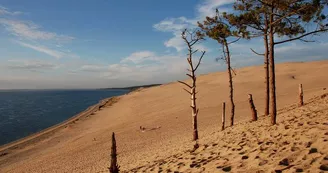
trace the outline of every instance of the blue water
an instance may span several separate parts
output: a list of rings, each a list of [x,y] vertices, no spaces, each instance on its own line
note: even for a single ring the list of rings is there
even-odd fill
[[[92,105],[96,104],[101,100],[113,96],[122,95],[128,92],[128,90],[26,90],[24,91],[0,91],[0,145],[5,144],[18,139],[29,135],[59,123],[77,114]]]

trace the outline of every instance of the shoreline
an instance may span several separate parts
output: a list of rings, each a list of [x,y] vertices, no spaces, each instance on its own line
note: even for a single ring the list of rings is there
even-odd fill
[[[79,120],[79,119],[87,117],[107,106],[110,106],[118,102],[118,101],[122,95],[120,96],[115,96],[107,98],[101,100],[96,104],[92,105],[88,107],[83,111],[63,121],[40,131],[27,136],[13,141],[6,144],[0,146],[0,157],[6,155],[10,153],[9,150],[14,150],[18,148],[22,148],[27,145],[40,140],[50,137],[50,134],[54,133],[63,128]],[[125,93],[129,95],[130,92]]]

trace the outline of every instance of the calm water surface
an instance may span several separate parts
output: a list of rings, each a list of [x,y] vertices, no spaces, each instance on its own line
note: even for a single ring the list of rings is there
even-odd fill
[[[20,91],[0,91],[0,145],[8,143],[15,140],[29,135],[56,124],[61,122],[71,117],[84,110],[88,107],[97,103],[103,99],[114,96],[122,95],[128,92],[128,90],[22,90]]]

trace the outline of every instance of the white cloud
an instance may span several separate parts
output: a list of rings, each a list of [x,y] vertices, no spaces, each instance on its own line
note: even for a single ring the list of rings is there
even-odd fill
[[[100,65],[83,65],[80,70],[82,71],[89,72],[102,72],[106,71],[107,67],[106,69],[106,66]]]
[[[150,51],[139,51],[131,54],[127,57],[122,59],[120,63],[122,64],[126,64],[129,62],[135,62],[133,63],[137,66],[140,66],[142,62],[148,61],[152,61],[152,64],[161,63],[166,63],[170,61],[182,59],[180,55],[158,55],[154,52]]]
[[[179,52],[180,52],[185,49],[186,49],[186,44],[182,38],[181,37],[181,33],[177,34],[173,34],[176,35],[167,41],[163,44],[167,47],[171,47],[176,49],[178,53]],[[200,42],[197,44],[196,44],[193,46],[194,50],[205,51],[210,52],[208,51],[212,51],[210,49]]]
[[[184,41],[182,40],[181,36],[182,35],[178,33],[174,33],[174,37],[173,37],[168,40],[164,42],[164,44],[166,47],[170,47],[175,48],[178,52],[182,51],[185,47],[186,46]]]
[[[197,10],[198,14],[197,19],[201,19],[201,20],[207,16],[211,16],[215,15],[215,10],[217,9],[221,12],[229,10],[225,8],[222,8],[222,6],[230,4],[235,2],[235,0],[205,0],[205,1],[197,6]]]
[[[202,44],[195,44],[194,47],[195,50],[204,51],[208,52],[207,53],[211,51],[210,49]]]
[[[24,14],[22,12],[18,11],[11,11],[7,8],[2,6],[0,6],[0,15],[17,15]]]
[[[136,64],[149,60],[154,60],[155,53],[154,53],[150,51],[139,51],[141,52],[136,52],[131,54],[131,55],[127,57],[122,59],[121,62],[121,63],[125,63],[132,62]]]
[[[152,26],[155,28],[155,29],[160,31],[167,32],[181,32],[183,29],[193,27],[197,24],[197,21],[195,20],[190,20],[185,17],[180,17],[178,18],[170,18],[163,20],[160,22]]]
[[[167,66],[162,64],[160,66],[159,64],[153,65],[142,65],[138,66],[138,65],[117,64],[116,64],[111,64],[113,65],[109,65],[108,71],[104,73],[103,73],[102,77],[106,78],[107,79],[112,79],[129,80],[134,79],[140,82],[147,82],[161,79],[162,81],[161,77],[165,78],[168,77],[167,68]]]
[[[202,3],[196,6],[197,16],[196,14],[195,18],[189,19],[185,17],[170,18],[166,19],[163,20],[158,23],[153,25],[153,29],[154,28],[159,31],[166,32],[171,32],[173,35],[173,37],[166,41],[164,43],[165,46],[175,48],[178,52],[183,51],[185,47],[184,43],[181,38],[181,31],[184,29],[189,29],[193,30],[193,29],[197,28],[197,21],[199,21],[203,20],[207,16],[213,16],[215,13],[215,9],[218,8],[221,12],[223,11],[227,11],[227,9],[219,7],[230,4],[234,2],[234,0],[206,0]],[[202,46],[198,46],[204,50],[209,50],[209,48],[207,48],[203,45],[200,45]]]
[[[4,28],[8,31],[11,36],[17,37],[14,39],[20,41],[13,41],[20,45],[51,56],[57,58],[57,59],[65,57],[76,58],[80,57],[70,52],[70,50],[63,48],[65,47],[61,44],[75,39],[74,37],[58,34],[54,32],[45,31],[42,27],[38,25],[31,21],[27,21],[23,20],[13,19],[7,15],[12,15],[25,14],[18,11],[13,11],[13,12],[8,9],[4,7],[0,6],[0,15],[4,15],[0,19],[0,25],[4,26]]]
[[[178,55],[157,55],[156,53],[149,51],[140,51],[133,53],[127,57],[122,59],[119,64],[112,64],[108,66],[107,71],[100,75],[104,78],[113,80],[116,79],[125,80],[129,80],[134,79],[140,82],[155,81],[170,81],[167,79],[171,78],[171,79],[182,74],[181,72],[187,68],[187,64],[185,59]],[[145,64],[146,61],[150,61],[151,63]]]
[[[70,36],[59,35],[55,33],[52,32],[42,31],[40,26],[37,25],[32,22],[26,21],[14,20],[4,19],[0,19],[0,23],[5,26],[6,29],[12,34],[20,38],[35,40],[48,40],[63,41],[67,41],[72,40],[75,38]]]
[[[136,52],[131,54],[128,58],[123,58],[119,64],[112,64],[108,66],[108,71],[102,73],[102,77],[109,79],[120,79],[124,80],[135,79],[142,82],[147,82],[151,81],[156,82],[167,82],[173,79],[180,79],[184,77],[186,72],[187,72],[188,64],[186,60],[186,56],[176,55],[157,55],[156,53],[149,51],[142,51]],[[208,68],[214,68],[213,63],[207,64],[201,64],[200,70],[204,69],[209,70]],[[146,64],[141,62],[147,61],[151,59],[151,63]],[[199,56],[195,55],[195,62],[198,57]],[[134,62],[132,64],[127,62]],[[148,58],[142,58],[146,56]]]
[[[44,53],[53,57],[57,58],[57,59],[65,57],[76,58],[80,58],[76,55],[67,53],[60,51],[54,50],[41,45],[34,45],[27,43],[26,43],[19,41],[15,41],[15,42],[24,47],[30,48],[39,52]]]
[[[21,70],[35,71],[44,70],[51,70],[55,69],[59,67],[58,65],[54,63],[41,61],[37,60],[36,61],[32,60],[8,60],[8,63],[7,68]]]
[[[163,20],[160,22],[152,26],[156,29],[156,30],[164,32],[170,32],[175,36],[164,42],[164,44],[166,47],[170,47],[175,48],[178,52],[182,51],[185,47],[185,44],[181,37],[181,33],[184,29],[188,28],[191,29],[196,27],[196,25],[197,21],[193,20],[190,20],[184,17],[181,17],[177,18],[170,18]]]
[[[152,26],[156,29],[156,30],[164,32],[171,32],[173,35],[173,37],[168,40],[164,42],[164,45],[169,48],[174,48],[178,51],[176,52],[180,52],[186,48],[185,42],[182,40],[181,36],[181,32],[185,29],[195,29],[197,26],[197,20],[190,20],[184,17],[180,17],[178,18],[172,18],[166,19]],[[202,50],[210,50],[203,45],[199,44],[198,44],[201,49],[202,47]]]
[[[159,82],[167,82],[180,76],[184,76],[184,72],[185,73],[188,66],[187,65],[186,58],[179,55],[158,55],[151,51],[140,51],[132,53],[128,56],[124,58],[122,58],[120,62],[115,64],[84,64],[76,63],[67,68],[71,70],[68,71],[69,74],[80,75],[82,74],[98,78],[109,80],[118,80],[129,81],[134,80],[134,82],[146,83]]]

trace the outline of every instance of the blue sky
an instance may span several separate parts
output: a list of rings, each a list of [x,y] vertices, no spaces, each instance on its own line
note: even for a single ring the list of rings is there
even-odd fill
[[[185,28],[194,28],[197,21],[203,20],[205,16],[213,14],[216,7],[225,12],[230,9],[233,0],[200,0],[196,1],[178,0],[155,1],[153,0],[131,1],[98,0],[94,1],[86,0],[0,0],[0,89],[38,89],[61,88],[90,88],[115,87],[144,84],[169,82],[179,79],[184,79],[187,66],[186,61],[186,49],[180,37],[181,30]],[[304,61],[325,59],[324,51],[327,46],[327,35],[317,37],[318,42],[307,44],[296,42],[277,47],[277,62],[290,61]],[[263,62],[263,58],[255,55],[248,49],[252,47],[259,51],[263,50],[261,40],[241,41],[231,46],[233,66],[238,67],[253,65],[258,65]],[[207,73],[215,71],[224,70],[225,66],[224,62],[215,62],[215,58],[221,56],[220,46],[211,40],[207,40],[196,46],[196,48],[207,51],[202,64],[199,69],[199,73]]]

